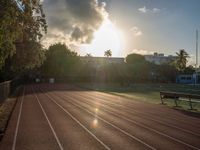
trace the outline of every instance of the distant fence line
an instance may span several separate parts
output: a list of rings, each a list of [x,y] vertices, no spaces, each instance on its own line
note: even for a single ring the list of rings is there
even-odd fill
[[[10,92],[10,89],[11,81],[5,81],[7,82],[0,83],[0,101],[4,100],[5,99],[9,96]]]
[[[13,80],[7,81],[0,83],[0,102],[4,101],[17,87],[18,86],[21,84],[21,80],[19,79],[15,79]]]

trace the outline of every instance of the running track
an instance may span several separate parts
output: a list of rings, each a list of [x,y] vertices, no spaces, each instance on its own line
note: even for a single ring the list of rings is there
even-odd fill
[[[25,86],[20,97],[19,97],[15,108],[10,120],[5,134],[0,144],[0,150],[85,150],[127,150],[148,149],[153,150],[157,149],[174,150],[187,150],[192,149],[196,150],[200,149],[200,119],[192,116],[186,115],[176,110],[171,109],[164,106],[151,104],[135,101],[112,95],[95,91],[83,90],[68,85],[60,84],[38,84]]]

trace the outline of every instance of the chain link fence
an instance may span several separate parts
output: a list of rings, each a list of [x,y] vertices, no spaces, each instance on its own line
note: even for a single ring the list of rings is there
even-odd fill
[[[14,80],[7,81],[0,83],[0,102],[4,101],[9,95],[13,93],[16,88],[21,84],[22,84],[22,80],[20,79],[12,79]]]

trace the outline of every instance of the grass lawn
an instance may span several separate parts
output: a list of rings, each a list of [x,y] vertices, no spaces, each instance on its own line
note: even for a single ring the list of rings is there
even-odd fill
[[[131,86],[127,87],[123,87],[118,84],[81,84],[82,87],[93,89],[99,91],[106,92],[117,95],[129,98],[134,100],[138,100],[147,102],[159,104],[161,103],[160,99],[160,95],[159,92],[162,91],[166,91],[181,92],[185,93],[196,94],[200,95],[200,86],[189,85],[169,84],[132,84]],[[181,101],[183,102],[179,102],[179,105],[182,106],[183,109],[188,109],[190,108],[187,102]],[[196,104],[193,104],[194,108],[200,111],[200,103]],[[166,101],[167,105],[172,106],[174,106],[174,102],[172,101]]]

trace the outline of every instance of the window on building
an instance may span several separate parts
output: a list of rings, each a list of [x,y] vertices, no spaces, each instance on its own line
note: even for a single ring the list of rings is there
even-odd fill
[[[186,78],[185,77],[181,77],[181,80],[185,80]]]

